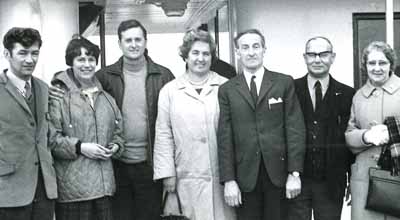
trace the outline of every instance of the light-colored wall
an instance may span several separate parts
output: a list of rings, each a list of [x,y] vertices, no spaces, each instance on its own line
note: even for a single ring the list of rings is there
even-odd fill
[[[249,28],[258,28],[263,32],[266,38],[267,50],[265,58],[265,66],[269,69],[286,73],[292,75],[295,79],[302,76],[307,72],[302,55],[305,43],[308,39],[314,36],[320,35],[328,37],[332,42],[337,55],[336,60],[331,69],[331,73],[337,79],[353,87],[353,44],[352,13],[359,12],[385,12],[385,0],[337,0],[333,1],[321,0],[232,0],[235,1],[237,13],[237,26],[239,31]],[[400,3],[395,0],[395,11],[400,11]]]
[[[1,42],[4,35],[10,28],[15,26],[24,27],[31,27],[37,29],[41,34],[43,42],[40,54],[39,61],[35,70],[34,75],[42,79],[48,83],[55,72],[66,68],[64,57],[66,45],[71,38],[72,34],[78,32],[78,0],[0,0],[0,30]],[[4,45],[0,44],[0,70],[7,68],[8,64],[3,55]]]

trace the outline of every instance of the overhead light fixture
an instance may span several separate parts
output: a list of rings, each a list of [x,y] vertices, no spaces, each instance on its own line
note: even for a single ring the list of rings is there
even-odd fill
[[[167,17],[180,17],[184,15],[185,11],[187,8],[187,2],[188,4],[189,0],[152,0],[154,1],[148,0],[149,1],[154,4],[162,8]]]

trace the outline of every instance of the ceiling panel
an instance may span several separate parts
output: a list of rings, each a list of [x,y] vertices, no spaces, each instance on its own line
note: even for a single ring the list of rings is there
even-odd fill
[[[106,5],[105,12],[105,18],[106,34],[109,35],[116,34],[117,28],[121,21],[129,19],[137,19],[145,26],[149,33],[179,33],[185,31],[184,24],[189,19],[191,15],[195,13],[199,8],[206,0],[190,0],[187,5],[187,9],[182,17],[167,17],[161,7],[159,7],[149,2],[154,0],[146,0],[147,3],[139,5],[135,4],[135,1],[131,0],[109,0]],[[172,1],[174,0],[167,0]]]

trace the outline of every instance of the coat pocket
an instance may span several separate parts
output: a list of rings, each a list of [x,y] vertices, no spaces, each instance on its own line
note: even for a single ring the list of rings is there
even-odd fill
[[[15,172],[16,169],[14,164],[0,164],[0,176],[4,176],[9,175]]]

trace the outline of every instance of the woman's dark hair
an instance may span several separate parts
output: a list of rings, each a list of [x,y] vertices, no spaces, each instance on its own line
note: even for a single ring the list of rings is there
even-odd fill
[[[191,49],[194,43],[198,41],[203,42],[209,44],[210,50],[210,52],[212,56],[212,60],[215,60],[216,52],[216,45],[212,37],[207,31],[199,30],[190,30],[185,33],[185,34],[183,38],[183,44],[179,47],[180,53],[180,55],[185,61],[188,56],[189,52]]]
[[[40,34],[36,29],[30,28],[13,27],[4,35],[3,40],[3,47],[11,52],[14,47],[15,42],[16,43],[20,43],[22,46],[27,47],[31,47],[33,44],[38,43],[40,48],[42,44],[42,40]]]
[[[74,35],[72,40],[68,43],[68,45],[66,49],[65,58],[66,63],[68,66],[72,66],[74,58],[81,55],[81,48],[85,48],[87,50],[87,54],[86,55],[94,56],[96,59],[96,64],[98,63],[98,59],[99,57],[100,51],[99,47],[88,40],[87,39],[77,35]]]
[[[361,59],[361,70],[365,73],[367,73],[367,69],[366,67],[368,60],[368,55],[373,51],[377,51],[382,52],[389,61],[390,63],[390,75],[393,73],[396,67],[396,55],[394,51],[389,44],[386,43],[381,41],[374,41],[369,44],[366,48],[364,48]]]

